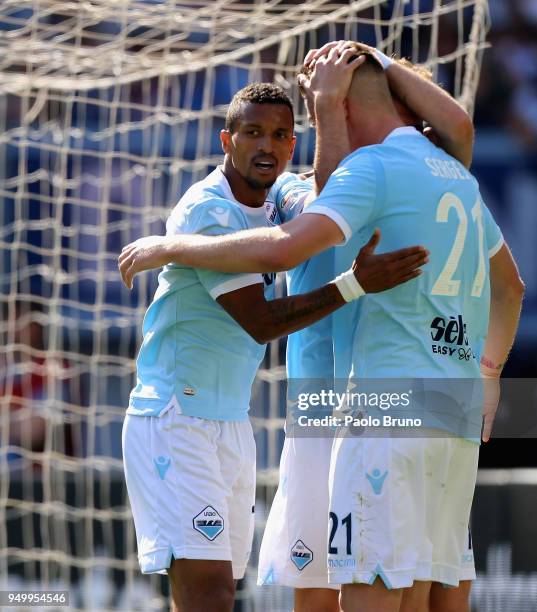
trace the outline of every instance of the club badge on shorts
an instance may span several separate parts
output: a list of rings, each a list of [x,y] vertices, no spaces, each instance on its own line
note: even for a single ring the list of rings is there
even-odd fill
[[[193,518],[193,528],[200,533],[210,541],[213,541],[224,529],[224,520],[212,506],[208,506]]]
[[[298,540],[291,549],[291,559],[292,561],[299,571],[302,571],[308,564],[312,562],[313,558],[313,552],[300,540]]]

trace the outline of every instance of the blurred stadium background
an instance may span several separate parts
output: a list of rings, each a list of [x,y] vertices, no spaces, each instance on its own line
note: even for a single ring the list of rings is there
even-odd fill
[[[254,80],[275,80],[288,88],[297,108],[297,147],[292,169],[306,169],[312,161],[313,141],[294,83],[295,70],[308,49],[333,39],[355,38],[430,66],[439,82],[471,108],[483,58],[475,108],[476,140],[473,169],[519,263],[527,289],[521,329],[505,376],[535,379],[537,368],[537,240],[537,0],[468,0],[252,1],[94,0],[3,0],[0,8],[0,589],[46,588],[70,590],[72,610],[167,610],[165,579],[140,576],[136,560],[134,530],[123,483],[120,434],[128,394],[133,383],[135,350],[139,347],[142,316],[156,286],[156,273],[140,276],[132,293],[122,287],[115,263],[122,245],[140,236],[162,232],[168,212],[189,185],[205,176],[221,159],[219,137],[227,103],[236,90]],[[537,528],[533,517],[537,503],[537,455],[533,438],[521,440],[496,439],[483,449],[473,519],[478,577],[472,596],[473,609],[480,612],[537,611]],[[277,479],[283,420],[282,390],[284,342],[271,344],[254,390],[252,413],[258,445],[259,477],[256,542],[260,536]],[[255,587],[255,553],[250,571],[240,587],[236,610],[258,612],[292,610],[292,595],[288,589]],[[535,398],[529,398],[522,410],[535,410]]]

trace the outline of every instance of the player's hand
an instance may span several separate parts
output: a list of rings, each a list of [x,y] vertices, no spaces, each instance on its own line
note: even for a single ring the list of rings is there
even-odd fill
[[[364,43],[353,41],[339,40],[341,41],[332,41],[324,45],[318,49],[313,49],[308,52],[303,62],[304,67],[308,66],[316,63],[318,59],[329,54],[332,49],[337,48],[340,54],[345,48],[352,48],[356,54],[357,51],[363,51],[373,55],[381,64],[377,55],[377,49]]]
[[[304,91],[306,95],[318,101],[320,98],[328,100],[331,104],[336,104],[341,102],[346,98],[352,79],[355,70],[365,62],[365,56],[357,56],[355,46],[350,46],[347,42],[343,41],[338,43],[330,43],[322,48],[319,52],[328,48],[327,52],[321,55],[313,62],[314,68],[309,78],[302,74],[298,74],[298,84]]]
[[[365,62],[365,57],[357,55],[354,48],[336,46],[332,48],[327,55],[321,57],[315,61],[314,69],[309,78],[302,74],[298,74],[298,82],[301,87],[316,100],[322,97],[336,103],[342,102],[347,96],[354,72],[361,65]]]
[[[482,441],[486,443],[490,440],[491,435],[494,422],[498,407],[500,396],[500,377],[494,375],[490,376],[482,373],[483,385],[483,418]]]
[[[386,290],[413,279],[422,273],[420,268],[428,262],[429,253],[423,246],[415,246],[378,255],[374,252],[380,240],[380,231],[377,227],[368,243],[362,247],[354,263],[352,268],[356,278],[366,293],[374,293]]]
[[[318,49],[311,49],[305,57],[303,62],[303,66],[306,67],[313,63],[321,57],[328,55],[331,50],[335,48],[341,48],[352,45],[352,41],[339,40],[337,41],[331,41],[327,43]]]
[[[149,236],[137,240],[127,245],[123,248],[118,260],[118,267],[120,271],[123,282],[127,288],[132,289],[132,285],[134,277],[137,273],[147,270],[159,268],[170,262],[170,252],[169,248],[173,237],[163,236]]]

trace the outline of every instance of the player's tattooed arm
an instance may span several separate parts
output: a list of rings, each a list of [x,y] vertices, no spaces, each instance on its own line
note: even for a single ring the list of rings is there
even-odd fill
[[[483,415],[484,419],[482,439],[486,443],[490,438],[499,399],[499,378],[513,343],[518,326],[525,285],[521,279],[515,262],[508,247],[504,244],[497,254],[490,259],[490,274],[491,292],[489,325],[481,362],[481,371],[484,378],[484,406]]]
[[[299,330],[318,321],[343,306],[346,302],[337,285],[332,282],[312,292],[269,301],[265,300],[262,284],[253,285],[221,295],[216,301],[259,343],[265,343],[277,338]],[[423,249],[414,247],[394,252],[377,255],[373,252],[380,241],[380,232],[376,230],[369,241],[360,251],[353,265],[352,272],[365,293],[373,293],[383,291],[417,277],[421,273],[420,267],[427,262],[428,253]]]
[[[316,322],[335,311],[346,303],[336,285],[328,284],[317,290],[308,293],[269,301],[265,300],[263,284],[256,284],[224,294],[217,298],[218,302],[256,342],[263,344],[280,337],[290,334]]]

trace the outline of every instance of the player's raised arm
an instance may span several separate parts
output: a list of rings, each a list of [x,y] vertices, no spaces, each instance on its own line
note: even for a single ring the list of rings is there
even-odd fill
[[[474,130],[471,118],[462,106],[449,94],[431,80],[425,78],[416,71],[400,62],[392,61],[385,69],[390,88],[395,95],[415,114],[430,125],[437,137],[437,144],[468,168],[472,162]]]
[[[428,123],[434,132],[437,144],[467,167],[471,164],[473,149],[473,126],[471,118],[465,110],[453,97],[418,70],[409,62],[402,60],[393,60],[378,50],[364,44],[347,41],[344,45],[340,42],[329,43],[320,49],[309,53],[305,62],[314,63],[327,54],[337,50],[346,49],[345,44],[354,47],[355,51],[361,49],[372,53],[383,66],[391,91],[404,107],[418,118]],[[403,118],[408,124],[408,117]]]
[[[351,152],[345,114],[345,102],[354,72],[365,62],[365,55],[358,56],[354,47],[343,41],[324,46],[327,52],[319,56],[315,62],[305,62],[301,72],[298,76],[298,84],[305,101],[310,122],[316,129],[316,142],[314,164],[314,192],[318,195],[341,160]]]

